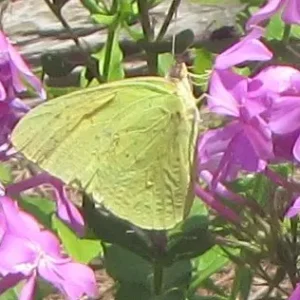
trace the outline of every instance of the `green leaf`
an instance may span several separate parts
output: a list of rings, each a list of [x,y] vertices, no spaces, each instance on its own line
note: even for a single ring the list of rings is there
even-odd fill
[[[152,264],[139,256],[121,247],[114,245],[108,247],[105,257],[105,263],[107,271],[111,277],[112,277],[117,281],[122,283],[139,285],[144,287],[150,291],[153,291],[154,273],[154,263]],[[164,291],[167,291],[175,287],[185,287],[189,284],[192,269],[191,268],[191,264],[189,260],[186,260],[175,263],[169,267],[163,268],[163,264],[158,263],[163,269],[163,279],[162,286]]]
[[[17,300],[19,299],[18,292],[16,288],[12,288],[8,290],[7,291],[0,295],[0,300]]]
[[[300,26],[298,25],[291,25],[291,29],[290,36],[296,38],[296,39],[300,39]]]
[[[208,82],[208,77],[213,65],[213,58],[212,53],[207,50],[203,48],[198,48],[200,49],[194,49],[195,58],[193,64],[193,72],[200,76],[192,79],[196,82],[196,83],[200,85],[200,86],[203,90],[207,90]]]
[[[213,63],[213,54],[204,48],[198,48],[193,50],[195,57],[193,65],[193,69],[196,74],[203,74],[212,69]]]
[[[150,263],[139,256],[123,248],[116,245],[111,245],[113,246],[108,247],[107,252],[105,256],[105,263],[106,269],[109,275],[115,279],[119,281],[128,282],[136,284],[144,284],[147,288],[147,282],[151,280],[152,267]]]
[[[183,290],[177,289],[173,289],[164,293],[161,295],[153,295],[149,290],[144,287],[137,284],[125,283],[127,284],[120,284],[115,296],[115,300],[129,300],[133,299],[144,300],[186,300],[185,294]]]
[[[175,287],[178,288],[178,287],[185,288],[189,285],[191,277],[192,270],[192,266],[190,260],[181,260],[183,261],[176,262],[172,265],[166,268],[164,268],[163,281],[163,286],[165,290],[169,290]]]
[[[167,256],[168,261],[176,261],[184,259],[189,259],[201,255],[210,249],[214,244],[212,236],[208,230],[206,220],[207,222],[207,218],[202,216],[193,216],[186,221],[182,226],[182,231],[175,233],[169,237],[169,242]]]
[[[108,247],[105,257],[105,264],[108,274],[116,280],[122,282],[129,282],[132,284],[139,284],[149,288],[150,286],[152,270],[152,266],[150,263],[139,256],[123,248],[116,245],[113,245]]]
[[[284,30],[285,24],[281,19],[281,15],[280,14],[276,14],[271,18],[269,23],[266,29],[266,33],[265,35],[268,41],[269,40],[277,40],[281,41],[283,37]]]
[[[51,77],[63,77],[69,75],[76,66],[76,63],[69,60],[65,57],[63,57],[61,53],[57,51],[58,52],[50,51],[44,51],[46,52],[42,53],[41,58],[40,57],[43,73],[44,74],[46,74]]]
[[[3,163],[0,163],[0,182],[4,184],[7,184],[12,183],[13,179],[11,168],[7,165]]]
[[[98,14],[95,14],[91,15],[92,20],[96,23],[101,24],[108,26],[112,24],[115,20],[116,19],[116,15],[111,15],[96,13]]]
[[[120,285],[115,295],[115,300],[128,300],[135,299],[150,300],[154,300],[151,291],[145,287],[138,284],[131,283],[127,283],[125,284],[120,284]]]
[[[96,0],[82,0],[80,1],[85,8],[88,9],[91,14],[102,13],[103,11]]]
[[[189,47],[190,48],[193,45],[195,37],[194,32],[190,29],[186,29],[181,31],[175,35],[174,48],[175,54],[180,54],[178,55],[185,53]]]
[[[22,196],[19,202],[20,207],[24,209],[26,211],[31,214],[43,225],[48,229],[52,229],[51,222],[51,217],[56,211],[56,209],[55,202],[52,200],[38,196]]]
[[[202,254],[212,247],[214,243],[211,235],[207,228],[209,223],[207,215],[207,209],[204,203],[198,199],[195,200],[193,204],[189,217],[183,222],[168,232],[168,248],[165,261],[171,263],[178,260],[187,259],[193,258]]]
[[[236,266],[235,276],[232,289],[232,293],[231,294],[229,300],[233,300],[238,299],[243,300],[247,300],[250,293],[253,280],[253,272],[248,268],[242,266],[238,266],[237,268]]]
[[[247,76],[247,77],[251,75],[251,69],[248,67],[246,67],[240,68],[235,67],[233,68],[236,73],[243,76]]]
[[[135,28],[131,26],[129,26],[126,22],[124,23],[123,24],[123,28],[134,41],[138,41],[143,39],[144,37],[143,31],[139,28]]]
[[[194,293],[204,280],[220,270],[230,262],[230,260],[225,254],[219,246],[215,246],[198,258],[194,259],[193,262],[195,269],[195,273],[194,278],[190,286],[189,291],[190,296]]]
[[[80,238],[66,225],[59,219],[53,215],[52,222],[53,229],[55,229],[63,244],[64,248],[69,255],[77,261],[86,264],[90,262],[94,258],[99,255],[103,253],[103,249],[99,240],[96,240]]]
[[[158,55],[158,74],[163,77],[167,75],[173,65],[174,65],[175,61],[174,56],[170,53],[164,53]]]
[[[100,74],[104,77],[105,81],[112,81],[124,78],[125,75],[122,63],[123,59],[123,53],[120,47],[119,43],[119,39],[120,27],[118,26],[115,28],[110,28],[110,32],[109,32],[107,41],[102,49],[97,53],[92,56],[99,60],[99,68]]]

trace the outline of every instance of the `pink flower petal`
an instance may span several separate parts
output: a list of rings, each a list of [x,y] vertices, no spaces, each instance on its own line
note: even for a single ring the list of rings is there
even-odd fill
[[[250,33],[224,52],[217,56],[215,63],[215,69],[226,69],[244,62],[249,61],[263,61],[270,60],[273,55],[271,51],[259,40],[263,33],[263,28],[255,27]]]
[[[295,217],[295,216],[299,214],[300,210],[300,196],[297,196],[294,201],[292,205],[288,210],[285,216],[289,218]]]
[[[283,12],[282,17],[283,21],[288,24],[300,24],[300,5],[299,0],[286,0],[286,6]]]
[[[81,299],[79,298],[85,294],[91,297],[97,297],[97,292],[95,276],[93,272],[89,267],[82,264],[77,263],[73,262],[67,262],[69,263],[54,264],[51,266],[46,264],[39,267],[38,271],[40,276],[54,285],[63,293],[69,297],[67,298],[73,300]]]
[[[248,21],[246,25],[246,29],[249,30],[254,26],[252,25],[257,25],[263,21],[268,19],[274,15],[284,4],[284,2],[287,0],[268,0],[267,4],[260,9],[255,13],[252,16]]]
[[[19,300],[31,300],[35,298],[34,296],[36,287],[36,273],[34,273],[29,277],[28,276],[27,280],[22,289],[19,296]]]
[[[12,195],[17,195],[24,191],[43,184],[48,184],[53,186],[56,198],[57,210],[59,217],[66,222],[73,228],[75,229],[78,234],[83,235],[85,230],[84,225],[84,220],[82,216],[76,207],[68,198],[66,194],[65,189],[63,182],[45,172],[33,177],[7,186],[6,189],[7,194]]]
[[[289,300],[299,300],[300,298],[300,284],[297,284],[296,288],[295,289],[288,299]]]
[[[238,117],[239,113],[239,101],[242,101],[243,96],[247,93],[247,79],[239,75],[234,73],[229,70],[215,70],[212,74],[209,87],[208,104],[210,111],[219,114]]]
[[[290,133],[300,128],[300,97],[293,96],[289,97],[280,97],[280,101],[274,105],[271,111],[270,121],[269,122],[269,126],[272,131],[277,134],[285,134]]]

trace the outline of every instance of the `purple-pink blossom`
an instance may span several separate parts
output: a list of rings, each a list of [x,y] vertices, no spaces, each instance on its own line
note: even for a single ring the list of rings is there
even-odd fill
[[[273,55],[271,51],[259,40],[264,33],[264,29],[259,27],[255,27],[244,37],[241,40],[219,55],[217,57],[214,65],[214,69],[223,70],[234,66],[247,61],[266,61],[271,59]]]
[[[210,86],[208,100],[208,106],[211,112],[228,117],[229,121],[224,127],[209,131],[203,135],[198,145],[198,151],[199,163],[198,161],[199,172],[205,169],[214,174],[215,181],[220,181],[232,179],[236,176],[238,170],[242,170],[250,172],[258,172],[264,169],[268,160],[273,158],[273,148],[271,136],[271,132],[266,121],[261,117],[261,113],[265,111],[265,106],[259,102],[248,97],[248,79],[229,70],[217,70],[213,72],[210,82]]]
[[[266,4],[251,16],[246,25],[246,28],[249,30],[252,26],[257,25],[270,18],[278,12],[282,10],[282,19],[285,23],[290,24],[300,24],[300,4],[299,0],[268,0]]]
[[[96,297],[97,293],[95,276],[92,270],[87,266],[76,262],[66,255],[62,253],[60,243],[56,236],[49,231],[43,229],[32,216],[21,210],[19,208],[16,202],[7,197],[0,197],[0,254],[1,258],[0,265],[0,273],[2,277],[0,281],[0,294],[14,286],[21,281],[26,281],[20,293],[19,299],[24,300],[36,299],[34,295],[38,276],[52,284],[69,299],[77,300],[84,295],[91,297]]]
[[[46,94],[41,82],[32,72],[26,64],[23,59],[18,52],[12,45],[9,40],[4,33],[0,31],[0,51],[1,49],[0,62],[1,69],[0,76],[0,100],[12,101],[18,96],[15,94],[25,91],[26,87],[23,83],[24,79],[36,91],[41,99],[46,99]]]
[[[273,56],[266,47],[258,40],[262,34],[261,28],[254,28],[251,32],[241,41],[218,56],[209,82],[208,105],[209,110],[213,113],[226,118],[226,122],[222,127],[205,132],[200,138],[198,144],[198,176],[207,183],[213,198],[209,198],[206,194],[196,188],[196,193],[207,203],[221,214],[233,221],[234,216],[231,212],[222,208],[216,197],[216,190],[218,185],[236,179],[241,172],[255,173],[265,171],[269,163],[292,162],[296,160],[300,161],[300,71],[295,68],[287,66],[270,66],[262,70],[252,77],[243,76],[236,73],[232,67],[247,60],[268,60]],[[286,216],[291,216],[300,211],[299,201],[295,201]],[[207,174],[211,177],[207,181]]]
[[[2,31],[0,31],[0,70],[1,68],[0,77],[0,160],[6,160],[10,155],[11,146],[10,139],[10,135],[14,127],[21,117],[30,109],[18,96],[18,94],[26,89],[26,87],[23,83],[24,80],[35,89],[41,99],[46,99],[46,93],[39,79],[33,74],[20,55],[16,50]]]
[[[300,284],[298,283],[292,294],[288,299],[289,300],[299,300],[300,298]]]
[[[49,185],[53,188],[55,196],[57,209],[57,213],[60,218],[66,222],[80,235],[84,235],[84,221],[82,216],[77,208],[68,197],[66,192],[64,183],[60,180],[52,176],[45,172],[39,174],[28,179],[23,180],[19,182],[11,184],[6,186],[6,190],[7,195],[12,196],[18,196],[20,193],[32,188],[42,185]]]

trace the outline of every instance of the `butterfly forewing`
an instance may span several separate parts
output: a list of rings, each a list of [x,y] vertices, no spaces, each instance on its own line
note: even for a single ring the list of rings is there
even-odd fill
[[[193,164],[193,156],[197,133],[195,122],[197,118],[197,110],[195,105],[187,105],[184,94],[175,83],[162,78],[142,77],[108,84],[63,96],[41,105],[29,112],[19,123],[13,133],[12,139],[14,146],[30,160],[36,163],[42,168],[67,183],[80,182],[82,188],[92,195],[94,201],[101,203],[116,215],[146,229],[168,229],[184,219],[190,189]]]

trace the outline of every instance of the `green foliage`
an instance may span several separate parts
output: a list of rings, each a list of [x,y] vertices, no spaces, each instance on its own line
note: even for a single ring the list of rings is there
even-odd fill
[[[112,245],[107,248],[105,259],[105,264],[108,272],[118,283],[118,290],[116,296],[116,300],[125,299],[133,299],[138,295],[143,295],[143,299],[159,300],[176,299],[184,299],[184,292],[189,282],[189,278],[191,274],[191,264],[189,260],[184,260],[173,264],[169,267],[164,268],[159,262],[150,263],[137,255],[116,245]],[[161,276],[163,280],[159,281],[159,293],[158,295],[154,284],[156,280],[155,276]]]
[[[23,196],[19,201],[19,203],[20,207],[31,214],[44,226],[49,229],[53,228],[52,227],[52,214],[54,214],[56,210],[55,207],[55,203],[54,201],[44,197],[36,196]]]
[[[11,168],[10,169],[9,165],[2,163],[0,163],[0,182],[4,184],[7,184],[12,183],[13,179]]]
[[[229,257],[225,254],[219,246],[215,246],[199,257],[193,260],[193,267],[194,265],[193,272],[194,273],[189,289],[189,295],[192,296],[203,283],[211,276],[219,271],[227,265],[230,261]]]
[[[252,270],[247,267],[243,266],[240,266],[236,268],[235,276],[234,280],[231,294],[229,298],[229,300],[241,299],[242,300],[247,300],[249,296],[252,285],[253,279],[253,274]]]
[[[281,41],[283,37],[285,24],[281,19],[281,15],[280,14],[276,14],[276,16],[272,17],[266,29],[266,35],[265,35],[268,40],[277,40]]]
[[[7,291],[0,295],[0,300],[18,300],[19,298],[19,290],[18,292],[17,288],[12,288],[8,290]]]
[[[71,230],[68,226],[59,219],[53,215],[52,220],[52,226],[60,238],[64,247],[65,251],[74,259],[79,262],[87,264],[88,263],[97,256],[102,255],[103,251],[102,249],[101,242],[98,240],[89,239],[85,238],[79,238],[75,232]]]
[[[174,56],[170,53],[163,53],[165,54],[160,54],[158,57],[158,74],[163,77],[167,75],[170,69],[174,64],[175,61]]]
[[[196,84],[200,86],[203,91],[206,91],[208,87],[208,77],[213,65],[213,57],[212,53],[207,50],[203,48],[194,49],[194,52],[195,58],[193,64],[193,72],[197,75],[193,80]]]

